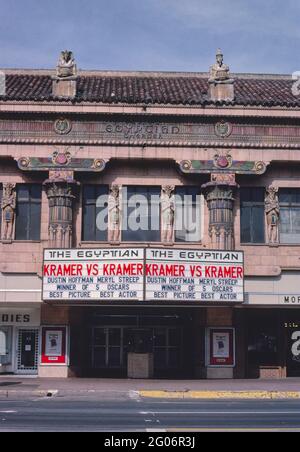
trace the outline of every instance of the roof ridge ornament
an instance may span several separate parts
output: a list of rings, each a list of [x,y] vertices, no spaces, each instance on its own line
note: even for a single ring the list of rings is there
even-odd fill
[[[77,67],[74,56],[73,52],[68,50],[65,50],[61,52],[59,60],[57,66],[57,77],[62,78],[73,77],[77,77]]]
[[[231,78],[230,70],[229,66],[224,63],[224,56],[222,51],[218,48],[216,55],[216,63],[210,67],[209,88],[209,99],[214,102],[221,101],[226,102],[233,101],[235,97],[234,94],[234,79]]]
[[[56,75],[52,77],[53,82],[52,93],[55,98],[72,99],[76,98],[77,90],[77,79],[78,75],[77,68],[73,52],[68,50],[63,50],[60,54],[56,69]]]
[[[221,82],[226,80],[230,80],[230,69],[228,65],[224,64],[224,56],[221,50],[222,49],[218,49],[216,55],[216,62],[210,69],[210,77],[209,81],[217,81]]]

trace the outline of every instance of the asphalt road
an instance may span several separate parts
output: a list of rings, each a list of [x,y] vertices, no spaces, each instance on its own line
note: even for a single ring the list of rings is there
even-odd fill
[[[92,396],[85,400],[79,400],[62,398],[21,400],[0,400],[0,432],[7,432],[81,432],[96,431],[113,432],[150,432],[154,431],[179,432],[229,430],[241,430],[300,431],[300,401],[192,401],[158,400],[153,401],[129,397],[125,400],[93,400]]]

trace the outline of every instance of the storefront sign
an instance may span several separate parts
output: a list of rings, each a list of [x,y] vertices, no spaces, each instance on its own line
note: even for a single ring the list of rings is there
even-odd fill
[[[217,367],[224,367],[222,366],[232,367],[234,366],[235,356],[234,331],[233,329],[209,329],[208,336],[208,352],[209,359],[208,366]]]
[[[284,296],[280,296],[280,299],[279,304],[290,305],[300,305],[300,295],[282,295]]]
[[[243,252],[226,252],[184,249],[133,249],[45,250],[43,276],[43,301],[69,301],[73,302],[86,301],[153,301],[161,303],[166,302],[204,302],[231,303],[244,301],[244,277]]]
[[[0,309],[0,325],[24,326],[33,325],[40,325],[40,310],[26,310],[8,309],[10,310],[4,309]]]
[[[66,342],[67,340],[66,327],[42,327],[42,351],[41,364],[52,364],[67,365],[67,352],[66,354],[67,346]]]

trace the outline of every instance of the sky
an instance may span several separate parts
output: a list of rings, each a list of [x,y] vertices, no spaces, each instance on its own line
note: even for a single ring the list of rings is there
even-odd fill
[[[233,72],[285,73],[290,74],[300,70],[299,48],[300,40],[300,0],[114,0],[0,0],[0,68],[55,68],[60,51],[66,49],[73,50],[79,69],[116,70],[179,71],[205,72],[214,61],[217,47],[223,50],[225,60]]]

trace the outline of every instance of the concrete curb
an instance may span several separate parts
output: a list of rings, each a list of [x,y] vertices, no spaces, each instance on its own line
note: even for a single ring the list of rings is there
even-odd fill
[[[136,398],[140,397],[154,399],[176,399],[187,400],[191,399],[200,400],[276,400],[300,399],[300,392],[292,391],[191,391],[178,391],[156,390],[142,390],[138,391],[134,391]],[[33,390],[20,390],[8,389],[6,390],[0,390],[0,400],[10,398],[14,399],[31,398],[49,398],[75,396],[81,397],[94,395],[96,396],[113,394],[126,395],[130,394],[130,391],[119,391],[91,390]]]
[[[291,392],[269,391],[177,391],[149,391],[145,390],[139,392],[140,397],[149,398],[172,399],[184,399],[217,400],[235,399],[246,400],[252,399],[255,400],[272,400],[295,399],[300,399],[300,392]]]
[[[12,398],[31,397],[43,398],[46,397],[53,397],[57,395],[58,391],[35,390],[33,391],[12,390],[11,390],[0,390],[0,399],[12,397]]]
[[[121,391],[112,390],[114,391],[88,389],[78,390],[63,390],[65,389],[57,390],[54,389],[50,390],[19,390],[9,389],[7,390],[0,390],[0,400],[8,398],[20,399],[23,398],[44,398],[67,397],[75,397],[73,396],[82,397],[90,396],[94,395],[99,397],[101,395],[107,396],[112,395],[128,395],[128,391],[120,390]]]

